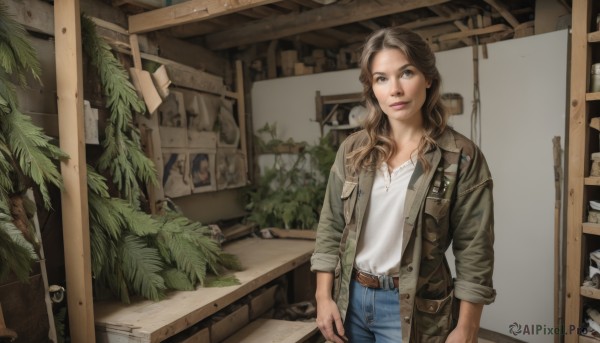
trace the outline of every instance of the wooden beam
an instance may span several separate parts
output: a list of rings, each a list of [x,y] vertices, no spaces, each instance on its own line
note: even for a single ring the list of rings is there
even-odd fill
[[[64,184],[61,194],[66,280],[70,334],[73,342],[95,342],[95,333],[92,292],[89,221],[85,145],[84,146],[83,85],[80,19],[80,8],[78,0],[62,0],[54,3],[56,59],[56,70],[59,126],[60,148],[69,155],[71,159],[61,162],[61,168]]]
[[[506,25],[502,24],[498,24],[484,28],[479,28],[467,31],[461,32],[452,33],[441,35],[438,39],[440,42],[445,41],[458,39],[462,39],[466,37],[489,34],[495,32],[508,31],[512,32],[512,29]]]
[[[415,29],[447,23],[462,19],[469,16],[476,15],[478,11],[475,9],[468,9],[468,10],[456,12],[454,14],[447,16],[429,17],[431,18],[420,19],[415,21],[400,25],[402,27],[413,30]]]
[[[356,23],[372,31],[376,31],[382,28],[381,26],[374,21],[372,20],[367,20],[363,21],[360,21]]]
[[[207,35],[206,39],[207,47],[212,50],[217,50],[281,38],[310,31],[318,30],[374,18],[382,16],[447,2],[449,0],[407,0],[403,1],[391,0],[380,0],[376,2],[365,0],[357,0],[352,2],[325,6],[299,13],[279,16],[243,25],[227,30]]]
[[[458,21],[454,21],[454,25],[462,32],[466,32],[470,30],[469,29],[465,24],[460,21],[456,20]],[[470,46],[474,44],[473,40],[472,39],[467,37],[460,40],[468,46]]]
[[[280,0],[252,0],[238,1],[234,2],[225,0],[191,0],[174,5],[135,15],[129,17],[129,29],[130,33],[142,33],[209,19],[243,10],[276,2]]]
[[[486,4],[487,3],[500,13],[505,20],[514,28],[516,28],[520,24],[519,22],[512,14],[506,6],[506,5],[496,0],[485,0]]]
[[[45,2],[29,0],[24,0],[22,1],[5,1],[3,2],[7,7],[10,13],[14,14],[14,19],[21,24],[28,30],[54,36],[54,19],[53,6]]]
[[[173,27],[169,29],[165,30],[165,32],[168,32],[171,36],[179,38],[184,38],[196,36],[202,36],[223,29],[223,26],[214,22],[213,20],[209,22],[197,22],[179,26]]]
[[[190,43],[167,35],[161,32],[156,32],[155,36],[160,52],[160,56],[177,62],[221,76],[225,76],[225,67],[228,62],[213,52],[199,45]]]

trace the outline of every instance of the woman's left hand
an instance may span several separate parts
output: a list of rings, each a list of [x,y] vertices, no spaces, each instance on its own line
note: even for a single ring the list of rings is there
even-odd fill
[[[456,327],[450,334],[446,340],[446,343],[478,343],[478,337],[477,330],[470,330],[466,328]]]

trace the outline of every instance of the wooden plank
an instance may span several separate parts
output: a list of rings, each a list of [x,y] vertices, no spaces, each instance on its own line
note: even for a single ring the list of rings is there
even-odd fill
[[[282,238],[292,238],[303,239],[316,240],[316,231],[312,230],[287,229],[278,228],[267,228],[275,237]]]
[[[585,100],[589,67],[589,54],[587,42],[587,29],[590,18],[590,5],[588,0],[573,2],[572,21],[571,60],[569,132],[568,167],[568,184],[565,193],[568,194],[567,205],[566,258],[568,267],[566,273],[565,310],[565,327],[575,326],[580,327],[582,311],[581,306],[580,287],[583,279],[582,260],[582,219],[584,211],[584,180],[586,162],[589,157],[586,144],[588,140],[587,116],[588,106]],[[578,341],[577,335],[565,335],[565,343],[574,343]]]
[[[496,0],[485,0],[485,2],[492,6],[495,10],[499,12],[504,19],[514,28],[516,28],[520,24],[519,22],[513,15],[506,6],[505,4]]]
[[[582,224],[582,231],[587,234],[597,235],[600,236],[600,224],[596,223],[592,223],[586,222]]]
[[[584,180],[584,184],[587,185],[596,186],[600,186],[600,177],[595,177],[591,176],[593,177],[586,177]]]
[[[236,343],[240,342],[249,343],[262,343],[266,342],[277,343],[292,343],[303,342],[315,334],[318,329],[315,322],[288,321],[271,319],[258,319],[241,330],[233,336],[222,343]]]
[[[586,93],[585,96],[585,100],[588,101],[596,101],[600,100],[600,92],[596,92],[592,93]]]
[[[96,324],[100,331],[114,325],[114,331],[110,334],[114,336],[126,337],[130,339],[140,338],[142,342],[159,342],[183,330],[215,313],[253,291],[302,264],[309,260],[314,248],[314,242],[299,240],[264,240],[255,238],[236,241],[225,246],[224,250],[237,256],[243,264],[246,270],[234,273],[242,284],[228,287],[199,288],[195,291],[187,292],[171,292],[166,299],[159,302],[154,302],[146,300],[134,300],[129,306],[116,301],[108,302],[97,302],[95,307],[96,319]],[[123,329],[117,332],[118,327]]]
[[[160,32],[155,32],[156,40],[160,50],[160,56],[197,69],[203,70],[222,77],[225,75],[225,67],[228,61],[209,50],[204,48],[200,45],[194,44],[172,37]]]
[[[580,291],[582,296],[589,298],[598,299],[600,300],[600,289],[592,288],[594,287],[581,286]]]
[[[249,305],[250,305],[250,320],[254,320],[270,309],[275,305],[275,295],[278,289],[279,285],[275,285],[265,290],[261,293],[251,298]]]
[[[240,147],[244,157],[244,166],[245,168],[244,173],[247,174],[248,170],[248,157],[247,142],[246,121],[245,102],[244,81],[242,63],[239,59],[236,62],[236,82],[237,104],[237,111],[238,121],[240,133]]]
[[[244,305],[239,308],[221,318],[217,321],[212,324],[210,330],[210,334],[211,342],[220,342],[234,333],[249,323],[249,305]],[[220,314],[216,315],[220,317]]]
[[[593,43],[600,42],[600,31],[595,31],[588,34],[588,42]]]
[[[138,35],[136,34],[131,34],[130,36],[129,34],[131,52],[135,69],[140,70],[142,70],[142,64],[140,52],[139,48]]]
[[[21,1],[12,0],[3,2],[7,7],[9,13],[14,14],[14,19],[29,30],[53,36],[54,34],[54,10],[52,5],[43,1],[33,0],[23,0]]]
[[[89,224],[85,145],[84,146],[83,85],[80,16],[79,0],[65,0],[54,4],[55,18],[56,72],[59,124],[60,148],[69,155],[70,159],[60,162],[64,185],[61,193],[66,279],[70,334],[71,338],[74,342],[95,342],[91,271]]]
[[[503,24],[493,25],[488,27],[482,28],[478,28],[463,32],[458,32],[441,35],[437,38],[440,42],[458,39],[461,39],[472,36],[489,34],[491,33],[503,31],[512,31],[509,27]]]
[[[415,29],[437,25],[452,22],[463,19],[466,17],[472,16],[478,14],[478,10],[473,8],[462,11],[457,11],[450,15],[444,17],[440,16],[421,19],[404,24],[399,26],[409,29]]]
[[[165,64],[169,76],[173,84],[182,87],[214,94],[221,95],[225,92],[225,87],[222,78],[181,64]]]
[[[206,35],[206,44],[209,49],[214,50],[224,49],[241,45],[249,44],[286,37],[310,31],[318,30],[383,16],[447,2],[447,0],[408,0],[399,2],[395,0],[380,0],[376,2],[365,0],[358,0],[325,6],[299,13],[288,14],[240,25],[234,28]]]
[[[228,14],[255,7],[273,3],[280,0],[249,0],[232,2],[227,0],[191,0],[171,6],[170,6],[135,15],[129,16],[129,31],[132,33],[142,33],[209,19]]]

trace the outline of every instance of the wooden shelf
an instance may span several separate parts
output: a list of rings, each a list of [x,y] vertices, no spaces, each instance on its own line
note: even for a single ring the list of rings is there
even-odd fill
[[[194,291],[177,291],[169,293],[166,299],[156,302],[145,300],[137,300],[128,305],[115,301],[94,303],[94,313],[97,337],[106,338],[105,342],[138,342],[142,343],[159,342],[203,320],[241,298],[271,281],[309,261],[314,249],[314,241],[279,239],[245,239],[230,243],[224,247],[224,251],[236,255],[246,269],[234,274],[240,280],[240,285],[225,287],[199,288]]]
[[[592,223],[586,222],[582,224],[582,228],[584,233],[589,234],[596,235],[600,236],[600,224],[596,223]]]
[[[596,186],[600,186],[600,177],[586,177],[584,180],[584,184],[587,185]]]
[[[588,42],[593,43],[600,42],[600,31],[594,31],[596,32],[592,32],[588,33]]]
[[[588,298],[599,299],[600,301],[600,289],[592,288],[594,287],[581,286],[580,291],[581,296],[583,296]]]
[[[586,93],[585,97],[586,101],[595,101],[600,100],[600,92],[594,92],[592,93]]]

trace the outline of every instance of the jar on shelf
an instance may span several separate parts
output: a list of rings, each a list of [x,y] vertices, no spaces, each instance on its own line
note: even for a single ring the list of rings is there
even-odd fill
[[[594,63],[596,64],[592,64],[591,72],[590,85],[590,92],[600,92],[600,63]]]

